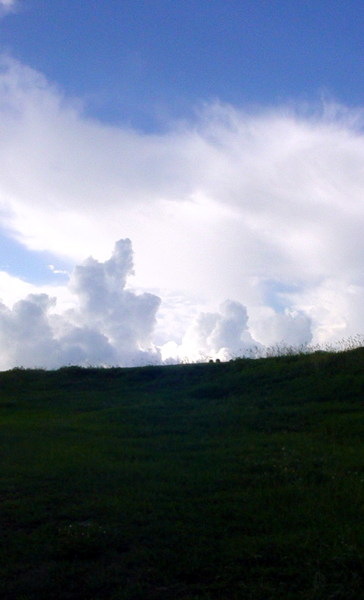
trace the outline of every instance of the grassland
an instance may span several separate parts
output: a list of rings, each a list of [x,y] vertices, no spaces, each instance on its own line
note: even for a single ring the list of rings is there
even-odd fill
[[[267,358],[258,360],[238,359],[227,363],[126,369],[85,369],[70,367],[51,372],[17,369],[0,374],[1,454],[1,515],[0,596],[7,600],[358,600],[364,597],[364,348],[345,352]]]

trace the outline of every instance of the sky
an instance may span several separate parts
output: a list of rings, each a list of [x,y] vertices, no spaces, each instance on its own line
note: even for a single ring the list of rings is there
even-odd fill
[[[90,0],[0,0],[0,370],[17,366],[53,368],[68,364],[130,366],[262,355],[274,347],[330,347],[364,334],[364,77],[364,3],[351,0]]]

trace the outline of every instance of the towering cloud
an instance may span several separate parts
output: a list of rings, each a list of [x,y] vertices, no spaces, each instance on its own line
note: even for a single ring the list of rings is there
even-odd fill
[[[55,313],[56,301],[45,294],[29,294],[26,298],[15,303],[12,309],[0,304],[0,370],[16,366],[32,367],[36,366],[53,368],[68,364],[91,365],[116,365],[129,366],[139,364],[158,362],[160,359],[158,351],[152,346],[151,337],[160,300],[157,296],[145,293],[138,295],[125,288],[127,278],[132,272],[132,249],[130,239],[117,241],[112,257],[103,264],[90,257],[81,265],[76,267],[71,278],[70,289],[75,295],[75,306],[60,314]]]
[[[147,349],[151,344],[151,338],[160,301],[157,296],[147,293],[138,295],[125,288],[127,277],[133,272],[132,247],[129,238],[116,243],[112,257],[102,264],[91,257],[81,265],[76,267],[71,278],[70,288],[76,293],[79,299],[79,309],[70,317],[77,323],[87,328],[91,327],[106,336],[114,351],[117,364],[128,364],[148,362],[158,359],[155,351],[151,352]]]

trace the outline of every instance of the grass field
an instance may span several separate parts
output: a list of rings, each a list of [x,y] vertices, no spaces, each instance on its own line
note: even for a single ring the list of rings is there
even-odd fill
[[[1,517],[0,596],[7,600],[345,600],[364,599],[364,348],[345,352],[275,357],[256,360],[239,359],[226,363],[116,369],[86,369],[71,367],[52,372],[16,369],[0,374],[1,454]]]

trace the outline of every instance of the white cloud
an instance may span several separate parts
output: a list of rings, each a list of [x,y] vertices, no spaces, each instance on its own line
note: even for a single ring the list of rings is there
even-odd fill
[[[282,348],[301,348],[311,344],[313,340],[312,331],[312,322],[310,316],[302,310],[300,311],[289,309],[285,309],[283,312],[279,313],[268,307],[259,310],[256,318],[251,320],[251,333],[266,347],[278,346]]]
[[[127,239],[118,242],[110,259],[101,263],[91,257],[81,265],[76,267],[71,278],[70,287],[76,294],[79,299],[79,308],[73,318],[76,323],[91,326],[104,333],[125,364],[124,356],[128,357],[127,362],[132,362],[128,356],[141,355],[141,350],[151,345],[151,335],[154,329],[156,314],[161,300],[155,295],[147,293],[137,295],[132,291],[125,288],[127,278],[133,271],[133,259],[131,241]]]
[[[125,288],[126,280],[132,269],[132,248],[129,240],[120,240],[116,245],[112,257],[103,263],[91,258],[75,268],[71,279],[70,288],[75,294],[74,305],[66,311],[56,312],[56,299],[46,294],[28,294],[26,298],[16,302],[12,308],[0,303],[0,370],[16,366],[30,367],[35,366],[53,368],[68,364],[95,365],[118,365],[127,366],[160,361],[159,351],[152,346],[151,337],[160,300],[157,296],[150,294],[138,295]]]
[[[18,7],[19,3],[19,0],[0,0],[0,16],[8,13],[14,10]]]
[[[10,275],[4,271],[0,271],[0,302],[5,304],[9,306],[13,304],[18,300],[26,295],[27,295],[37,290],[30,284]]]
[[[220,307],[219,312],[201,312],[188,328],[180,345],[168,342],[162,349],[162,357],[166,359],[170,357],[179,360],[196,360],[219,359],[225,360],[239,356],[256,354],[260,346],[252,337],[249,331],[247,310],[242,304],[234,301],[227,300]]]
[[[61,269],[57,269],[54,265],[51,264],[47,266],[52,273],[57,274],[63,275],[67,275],[70,274],[66,271]]]
[[[309,111],[280,108],[251,113],[218,104],[205,107],[192,122],[170,123],[165,133],[147,134],[125,127],[106,125],[87,117],[80,102],[68,99],[36,72],[8,58],[2,58],[0,77],[0,224],[29,248],[49,251],[79,261],[89,253],[102,262],[109,256],[114,239],[131,238],[136,253],[134,287],[148,289],[165,298],[154,334],[158,344],[176,353],[188,337],[191,348],[201,343],[201,352],[221,352],[216,341],[221,324],[218,318],[205,340],[198,333],[205,324],[202,317],[193,332],[185,333],[200,312],[213,313],[228,297],[246,307],[249,316],[248,331],[257,342],[321,343],[363,331],[364,276],[362,270],[364,209],[364,157],[363,112],[332,105]],[[106,326],[94,307],[98,305],[97,290],[85,292],[80,283],[85,272],[81,270],[74,286],[87,311],[91,311],[102,332]],[[94,284],[100,279],[112,296],[101,262],[87,262],[87,272]],[[145,309],[141,299],[133,305],[138,318]],[[114,313],[110,318],[106,336],[110,340]],[[117,340],[126,339],[121,326]]]

